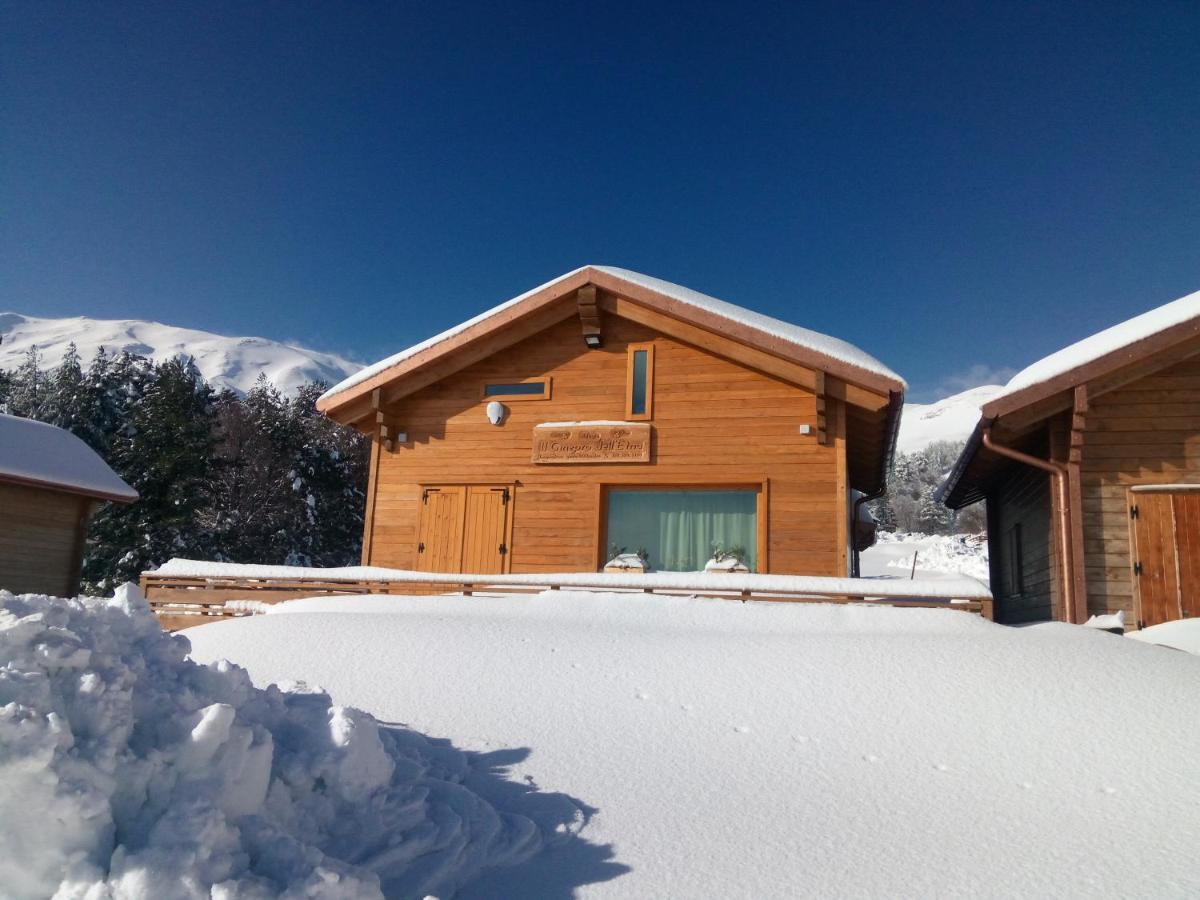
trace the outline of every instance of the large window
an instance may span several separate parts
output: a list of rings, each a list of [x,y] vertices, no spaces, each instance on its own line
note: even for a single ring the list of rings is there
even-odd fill
[[[757,518],[758,492],[754,490],[712,489],[673,489],[658,488],[647,490],[611,488],[607,493],[607,533],[605,546],[611,555],[613,550],[633,553],[646,550],[650,567],[660,571],[702,571],[717,544],[727,552],[739,552],[750,571],[757,571]]]

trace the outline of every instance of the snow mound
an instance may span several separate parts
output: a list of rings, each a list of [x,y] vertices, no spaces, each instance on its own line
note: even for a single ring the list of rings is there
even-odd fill
[[[1126,634],[1126,636],[1136,640],[1168,647],[1200,655],[1200,619],[1182,619],[1163,623]]]
[[[912,570],[915,555],[917,572],[968,576],[987,583],[989,579],[989,562],[987,541],[978,535],[930,535],[915,533],[892,533],[880,532],[873,556],[882,556],[887,570]]]
[[[486,867],[522,862],[542,847],[542,832],[528,818],[503,814],[461,783],[468,770],[465,754],[411,732],[390,729],[356,709],[332,705],[327,694],[306,690],[255,689],[244,669],[223,661],[204,666],[190,660],[188,639],[164,634],[135,587],[128,585],[112,600],[0,594],[0,886],[5,898],[43,897],[118,900],[125,898],[362,898],[450,893]]]

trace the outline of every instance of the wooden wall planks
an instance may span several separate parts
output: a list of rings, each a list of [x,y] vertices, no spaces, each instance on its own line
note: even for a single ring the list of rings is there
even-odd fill
[[[71,596],[77,591],[83,547],[83,532],[94,501],[78,495],[18,485],[0,483],[0,587],[15,593],[43,593],[58,596]]]
[[[1084,551],[1089,613],[1100,614],[1124,610],[1131,624],[1137,616],[1136,592],[1132,564],[1128,487],[1135,484],[1200,483],[1200,360],[1193,357],[1091,400],[1081,462],[1081,486],[1085,536]]]
[[[845,573],[844,521],[847,515],[845,441],[820,446],[814,434],[800,435],[799,425],[816,423],[816,401],[811,392],[657,333],[647,327],[609,314],[604,317],[604,347],[596,351],[584,348],[577,319],[567,320],[394,403],[385,411],[409,437],[408,443],[380,452],[374,478],[364,563],[415,569],[420,497],[422,485],[515,484],[509,567],[512,572],[591,571],[598,567],[596,490],[598,484],[769,484],[767,550],[770,572],[837,575]],[[533,425],[550,421],[624,420],[628,345],[653,342],[655,350],[652,458],[650,464],[535,465],[530,458]],[[511,404],[503,426],[488,424],[479,392],[484,380],[552,376],[554,388],[550,399]],[[830,420],[844,422],[838,401],[830,400]]]

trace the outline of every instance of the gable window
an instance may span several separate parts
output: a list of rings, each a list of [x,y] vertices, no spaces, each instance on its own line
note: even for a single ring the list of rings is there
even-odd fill
[[[482,399],[489,400],[506,400],[513,401],[550,399],[551,389],[551,379],[547,377],[540,379],[511,380],[500,382],[489,382],[484,384],[482,390]]]
[[[626,418],[630,420],[647,420],[652,418],[654,367],[654,344],[631,344],[628,349]]]

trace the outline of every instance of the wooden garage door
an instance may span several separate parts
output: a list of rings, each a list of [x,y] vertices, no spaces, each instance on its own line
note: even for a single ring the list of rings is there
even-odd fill
[[[1167,621],[1200,615],[1200,490],[1136,489],[1130,492],[1130,507],[1133,529],[1133,572],[1138,600],[1138,619],[1143,628]]]
[[[497,574],[506,571],[508,555],[507,542],[511,489],[502,485],[444,485],[425,487],[422,492],[422,505],[418,540],[417,567],[419,571]]]

